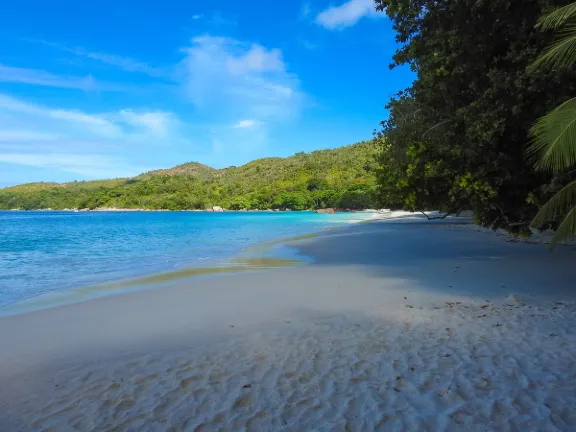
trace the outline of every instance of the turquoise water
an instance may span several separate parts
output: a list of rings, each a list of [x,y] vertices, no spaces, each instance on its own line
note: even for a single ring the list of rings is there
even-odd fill
[[[133,278],[190,267],[210,266],[219,260],[233,256],[249,247],[276,239],[321,231],[327,227],[368,217],[360,214],[325,215],[306,212],[266,213],[258,212],[228,213],[179,212],[0,212],[0,306],[55,291]]]

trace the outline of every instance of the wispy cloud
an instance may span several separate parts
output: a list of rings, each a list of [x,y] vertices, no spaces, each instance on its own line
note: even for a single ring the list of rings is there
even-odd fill
[[[47,168],[69,172],[89,178],[102,178],[132,175],[153,168],[133,161],[139,160],[139,155],[147,149],[158,152],[158,147],[170,146],[175,142],[181,143],[185,142],[180,130],[180,122],[174,114],[160,111],[137,111],[130,109],[94,114],[73,110],[59,109],[31,103],[6,95],[0,94],[0,123],[4,127],[0,133],[0,162],[13,164]]]
[[[300,11],[300,16],[303,18],[307,18],[312,12],[311,6],[309,2],[307,1],[306,1],[302,3]]]
[[[285,72],[284,64],[280,50],[276,49],[268,50],[259,45],[255,44],[247,51],[237,56],[231,56],[227,59],[226,66],[230,73],[237,75],[244,75],[252,73],[275,72]]]
[[[0,64],[0,82],[7,82],[28,84],[53,87],[76,89],[87,91],[96,90],[98,87],[94,78],[90,75],[83,77],[79,77],[59,76],[43,70],[21,68],[8,66]]]
[[[307,40],[301,39],[297,42],[299,42],[301,46],[302,46],[306,49],[311,51],[315,50],[319,48],[319,45],[313,43]]]
[[[165,77],[167,74],[166,70],[156,67],[151,66],[146,63],[129,57],[93,51],[90,51],[80,47],[72,47],[57,43],[43,40],[38,41],[44,45],[82,57],[97,61],[101,63],[116,67],[127,72],[138,72],[153,77]]]
[[[130,109],[121,110],[115,117],[118,121],[137,128],[143,128],[148,132],[154,135],[161,136],[168,136],[170,133],[179,122],[173,114],[161,111],[145,112],[136,112]]]
[[[260,125],[263,124],[259,121],[251,119],[243,119],[234,124],[234,128],[252,128]]]
[[[341,29],[352,26],[358,22],[362,17],[374,17],[379,16],[375,8],[374,0],[350,0],[340,5],[331,7],[319,13],[316,18],[316,23],[330,30]]]
[[[176,164],[183,159],[208,161],[221,166],[232,158],[249,159],[249,154],[265,147],[274,128],[298,116],[307,100],[297,76],[291,72],[279,49],[230,38],[206,35],[193,38],[181,51],[182,59],[178,63],[159,68],[131,58],[44,42],[64,52],[109,65],[124,71],[162,78],[163,84],[156,79],[140,80],[149,90],[170,82],[173,93],[158,101],[164,106],[176,96],[178,113],[158,109],[153,99],[147,107],[127,105],[104,111],[65,109],[50,102],[38,103],[0,93],[0,163],[50,169],[90,178],[128,176],[164,165]],[[81,78],[58,76],[46,71],[4,67],[0,71],[0,80],[17,80],[22,83],[87,90],[92,87]],[[93,80],[97,89],[103,85],[88,75],[88,81]],[[86,66],[87,61],[81,61],[79,66]],[[164,153],[160,148],[170,148]]]
[[[86,57],[100,62],[106,64],[118,67],[124,71],[133,72],[139,72],[154,77],[162,77],[166,75],[165,71],[159,68],[152,67],[147,64],[128,57],[96,52],[90,52],[79,49],[75,49],[74,52],[78,55],[82,55]]]
[[[0,143],[10,142],[29,141],[34,141],[38,142],[45,141],[53,141],[62,138],[62,136],[54,133],[48,133],[38,132],[23,130],[0,130]]]
[[[294,115],[300,110],[304,95],[299,91],[299,81],[295,76],[287,71],[280,51],[276,49],[267,49],[258,44],[250,44],[228,38],[208,36],[201,36],[193,39],[190,47],[183,49],[186,56],[182,64],[184,82],[190,100],[202,109],[218,108],[221,115],[230,115],[235,117],[246,115],[258,119],[273,117],[277,118]]]
[[[226,151],[248,152],[260,149],[267,144],[270,130],[278,124],[299,114],[306,99],[296,75],[289,72],[280,50],[268,48],[256,43],[249,43],[233,39],[206,35],[192,39],[191,45],[183,50],[185,57],[181,65],[182,70],[181,78],[188,98],[202,115],[211,125],[209,135],[214,153],[222,153]]]
[[[181,79],[188,98],[209,125],[207,135],[212,143],[213,154],[223,154],[230,152],[245,154],[261,149],[267,145],[271,130],[278,125],[287,120],[298,116],[306,100],[306,95],[300,90],[300,83],[296,75],[290,73],[280,50],[229,38],[205,35],[192,39],[189,47],[182,49],[185,57],[181,64]]]
[[[97,115],[91,115],[78,111],[73,110],[53,109],[25,102],[21,100],[5,95],[0,95],[0,114],[9,115],[15,120],[30,121],[30,126],[41,123],[45,127],[55,126],[61,123],[65,123],[71,131],[76,130],[79,128],[98,136],[111,137],[117,137],[121,135],[121,130],[116,124]]]
[[[47,168],[56,170],[69,172],[90,178],[114,178],[137,174],[146,171],[145,167],[137,168],[124,160],[117,158],[113,158],[99,154],[81,154],[59,153],[2,153],[0,155],[0,162],[39,168]]]

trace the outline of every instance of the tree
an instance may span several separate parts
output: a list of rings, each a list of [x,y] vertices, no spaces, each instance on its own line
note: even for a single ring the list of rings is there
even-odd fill
[[[314,178],[310,179],[306,188],[309,191],[319,190],[326,189],[329,187],[328,181],[324,179],[320,178]]]
[[[273,207],[282,209],[303,210],[307,209],[311,206],[311,202],[307,193],[296,191],[294,192],[283,192],[277,196],[274,202]]]
[[[250,200],[246,197],[235,197],[229,205],[228,208],[232,210],[239,210],[251,208],[251,204]]]
[[[329,189],[327,190],[318,190],[318,189],[311,192],[311,198],[314,208],[319,209],[336,207],[339,199],[340,195],[339,191]]]
[[[418,75],[413,85],[393,98],[388,105],[390,115],[378,137],[381,147],[378,193],[385,206],[399,206],[413,210],[438,209],[448,211],[472,209],[477,222],[485,226],[506,228],[511,231],[527,232],[529,222],[537,211],[537,203],[546,192],[551,176],[534,170],[525,157],[529,129],[536,119],[561,102],[576,94],[576,75],[572,70],[528,73],[527,68],[550,41],[552,35],[534,28],[544,9],[568,3],[560,0],[376,0],[377,8],[385,11],[392,21],[401,47],[395,54],[393,67],[407,65]]]
[[[576,98],[571,98],[538,120],[531,130],[533,143],[530,149],[530,154],[537,156],[536,169],[551,171],[556,175],[562,176],[568,169],[573,168],[576,163]],[[534,64],[530,70],[536,71],[540,68],[568,68],[576,64],[576,2],[546,14],[538,23],[538,27],[544,30],[562,30],[559,39],[549,46],[541,57]],[[532,222],[533,227],[541,227],[549,222],[558,225],[551,242],[551,249],[559,242],[576,235],[576,180],[572,180],[544,204]],[[565,175],[568,179],[572,179],[572,171]],[[562,219],[557,222],[558,217]]]
[[[360,183],[350,185],[340,198],[338,203],[340,208],[353,209],[361,209],[373,207],[374,200],[373,189],[370,185]]]

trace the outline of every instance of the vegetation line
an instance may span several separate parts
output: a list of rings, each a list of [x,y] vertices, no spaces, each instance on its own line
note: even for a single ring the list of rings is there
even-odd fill
[[[156,210],[180,210],[207,209],[217,206],[233,210],[263,210],[267,209],[294,210],[337,208],[357,209],[372,208],[376,205],[375,192],[376,145],[372,140],[331,150],[323,150],[310,153],[299,153],[289,158],[267,158],[254,161],[242,166],[216,169],[194,162],[181,165],[171,169],[152,171],[133,178],[96,181],[74,182],[64,184],[44,183],[27,184],[0,190],[0,209],[59,209],[87,209],[110,208]]]
[[[399,48],[393,57],[392,68],[409,66],[417,75],[412,85],[395,95],[387,105],[389,115],[375,138],[380,149],[377,192],[381,207],[418,211],[433,208],[447,214],[462,209],[472,210],[477,224],[523,235],[531,234],[530,223],[538,213],[534,225],[541,229],[558,228],[557,241],[576,234],[576,194],[570,185],[575,179],[572,170],[576,161],[576,68],[576,4],[565,0],[413,0],[375,0],[377,9],[387,14],[395,31]],[[540,156],[540,164],[534,165],[533,155]],[[557,191],[560,195],[544,205]]]

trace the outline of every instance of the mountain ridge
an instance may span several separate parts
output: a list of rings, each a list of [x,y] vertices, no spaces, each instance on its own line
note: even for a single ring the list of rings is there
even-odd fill
[[[319,150],[308,153],[301,152],[285,158],[269,157],[254,160],[238,167],[234,166],[219,169],[197,162],[189,162],[164,169],[153,170],[133,177],[101,180],[77,181],[63,183],[45,182],[28,183],[0,189],[0,209],[20,208],[24,209],[61,208],[94,208],[105,207],[167,209],[204,208],[214,204],[224,207],[257,208],[272,207],[301,209],[311,207],[323,207],[326,203],[337,204],[345,191],[354,183],[357,188],[372,189],[375,183],[374,177],[376,146],[371,140],[333,149]]]

